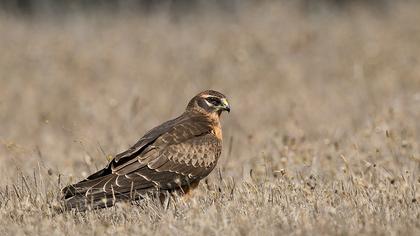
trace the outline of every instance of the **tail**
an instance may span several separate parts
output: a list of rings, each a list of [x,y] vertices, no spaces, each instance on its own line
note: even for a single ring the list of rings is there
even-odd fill
[[[83,211],[91,209],[96,209],[105,208],[113,206],[116,202],[120,201],[133,199],[132,195],[132,191],[124,191],[126,192],[115,191],[111,184],[115,182],[117,175],[111,173],[107,173],[107,169],[104,169],[90,176],[86,179],[82,181],[75,184],[70,185],[66,187],[61,190],[62,194],[62,198],[64,207],[67,210],[75,209],[79,211]]]

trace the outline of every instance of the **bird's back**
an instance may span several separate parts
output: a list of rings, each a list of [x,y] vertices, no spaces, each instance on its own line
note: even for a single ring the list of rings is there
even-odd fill
[[[146,133],[138,142],[129,149],[119,154],[109,163],[107,167],[91,175],[86,179],[78,183],[66,187],[62,190],[66,209],[77,208],[84,211],[87,207],[99,208],[112,206],[117,201],[124,200],[137,199],[149,193],[158,193],[164,191],[173,191],[194,184],[209,174],[216,164],[221,152],[221,139],[215,135],[216,130],[220,130],[220,125],[204,115],[186,112],[178,118],[168,121]]]

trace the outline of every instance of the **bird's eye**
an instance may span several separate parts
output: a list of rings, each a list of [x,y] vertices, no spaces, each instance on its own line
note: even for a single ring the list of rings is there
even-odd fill
[[[218,106],[222,104],[221,103],[219,99],[215,97],[209,97],[205,99],[214,106]]]

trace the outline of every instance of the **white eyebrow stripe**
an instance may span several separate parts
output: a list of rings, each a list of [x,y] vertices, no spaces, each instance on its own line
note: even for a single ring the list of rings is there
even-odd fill
[[[219,99],[219,97],[212,95],[204,95],[201,97],[206,98],[210,98],[210,97]]]
[[[213,107],[214,105],[210,103],[205,99],[204,99],[208,106]]]

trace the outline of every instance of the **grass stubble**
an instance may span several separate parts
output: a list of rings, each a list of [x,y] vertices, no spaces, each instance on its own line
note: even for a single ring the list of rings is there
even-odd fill
[[[174,19],[163,10],[151,15],[117,14],[111,18],[104,14],[70,16],[63,20],[53,22],[42,18],[30,21],[4,15],[0,16],[1,53],[0,58],[0,168],[2,180],[0,188],[0,235],[38,234],[43,235],[143,234],[180,235],[289,235],[357,234],[416,235],[420,234],[420,158],[419,154],[420,122],[420,53],[418,28],[420,4],[413,2],[397,3],[385,12],[376,12],[369,8],[355,6],[342,10],[327,10],[308,14],[291,3],[264,2],[251,8],[240,8],[232,14],[209,11]],[[224,149],[218,167],[187,202],[175,197],[164,207],[152,198],[135,204],[120,204],[113,208],[82,213],[57,211],[60,188],[84,177],[106,164],[109,157],[131,145],[148,129],[180,113],[192,95],[206,88],[218,89],[228,95],[234,111],[223,117]]]

